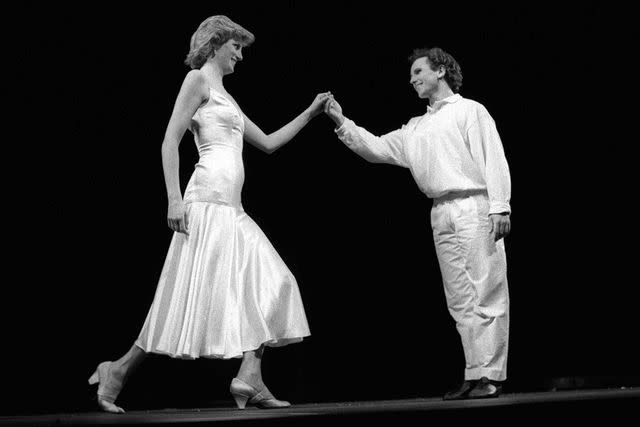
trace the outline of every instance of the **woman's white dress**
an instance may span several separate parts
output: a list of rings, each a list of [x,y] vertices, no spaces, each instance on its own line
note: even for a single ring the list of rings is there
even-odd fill
[[[241,200],[244,172],[242,157],[244,119],[231,100],[210,88],[208,102],[196,111],[191,126],[200,157],[185,192],[189,236],[174,232],[153,302],[136,343],[144,351],[191,359],[202,357],[228,358],[241,357],[243,352],[257,349],[260,345],[279,346],[300,341],[310,333],[299,289],[295,278],[259,227],[243,210]]]

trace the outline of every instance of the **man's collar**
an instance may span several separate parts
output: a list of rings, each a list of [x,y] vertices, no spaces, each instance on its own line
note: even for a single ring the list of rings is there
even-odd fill
[[[435,111],[439,109],[444,105],[448,103],[454,103],[458,101],[462,98],[460,94],[456,93],[448,97],[435,102],[433,106],[429,105],[427,107],[427,112],[431,112]]]

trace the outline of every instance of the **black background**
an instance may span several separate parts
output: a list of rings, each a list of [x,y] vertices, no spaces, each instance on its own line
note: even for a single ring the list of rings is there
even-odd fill
[[[634,348],[637,334],[636,213],[633,102],[628,90],[633,53],[622,46],[637,36],[622,11],[593,6],[560,9],[541,5],[512,7],[414,4],[395,2],[385,5],[285,2],[187,7],[187,3],[144,9],[104,3],[84,8],[30,9],[15,17],[18,24],[11,41],[18,52],[11,59],[11,89],[17,89],[16,118],[6,126],[5,254],[3,388],[11,393],[1,406],[5,414],[92,409],[92,391],[85,382],[99,361],[119,358],[136,339],[152,299],[171,235],[166,225],[166,195],[159,149],[177,92],[188,69],[183,63],[191,34],[205,17],[222,13],[256,34],[256,40],[224,83],[248,116],[267,133],[275,131],[307,107],[317,92],[332,90],[347,116],[378,135],[397,128],[427,108],[410,86],[407,57],[415,47],[441,46],[459,60],[464,76],[462,95],[485,104],[496,121],[512,173],[512,233],[506,240],[511,301],[511,330],[508,391],[543,390],[550,378],[564,376],[615,376],[623,382],[640,375]],[[407,169],[371,164],[350,152],[334,135],[332,121],[320,115],[283,148],[269,156],[246,144],[243,205],[271,240],[299,282],[312,333],[304,343],[266,351],[263,369],[266,382],[279,398],[307,402],[439,396],[463,377],[463,355],[455,327],[447,312],[429,225],[430,201],[419,191]],[[132,378],[118,401],[126,408],[192,407],[231,403],[226,391],[240,360],[181,361],[152,355]],[[181,144],[181,182],[183,190],[198,156],[189,132]]]

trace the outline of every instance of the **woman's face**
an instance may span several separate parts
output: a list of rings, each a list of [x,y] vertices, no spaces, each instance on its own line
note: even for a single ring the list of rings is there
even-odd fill
[[[232,39],[230,39],[217,50],[215,52],[214,59],[219,65],[225,75],[228,74],[233,73],[236,62],[243,60],[242,53],[243,44]]]

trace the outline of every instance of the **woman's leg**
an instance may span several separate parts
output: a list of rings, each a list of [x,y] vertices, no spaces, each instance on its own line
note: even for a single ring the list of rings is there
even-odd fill
[[[147,354],[141,348],[134,344],[125,355],[113,362],[104,362],[99,365],[96,371],[89,381],[91,383],[99,382],[98,393],[98,404],[101,409],[107,412],[120,413],[125,412],[122,408],[115,405],[115,400],[129,377],[135,370],[140,363],[145,359]]]
[[[112,362],[111,371],[113,375],[124,383],[128,378],[135,371],[138,366],[146,357],[147,353],[138,346],[134,344],[125,355],[116,361]]]
[[[264,352],[264,345],[255,350],[244,352],[243,355],[242,362],[236,377],[240,380],[253,387],[257,390],[262,390],[265,386],[262,378],[261,369],[261,363]]]

